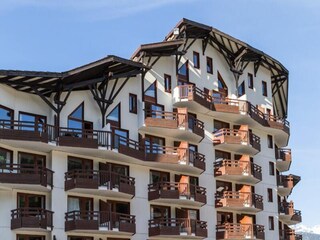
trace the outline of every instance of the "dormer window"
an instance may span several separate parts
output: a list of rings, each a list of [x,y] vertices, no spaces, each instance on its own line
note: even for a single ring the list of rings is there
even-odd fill
[[[68,128],[82,129],[84,117],[84,103],[82,102],[68,117]]]

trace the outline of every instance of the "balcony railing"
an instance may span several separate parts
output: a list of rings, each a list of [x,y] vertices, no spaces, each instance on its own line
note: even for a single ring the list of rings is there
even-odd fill
[[[218,161],[214,163],[214,171],[215,177],[224,176],[241,176],[242,178],[247,177],[251,177],[255,178],[259,181],[263,180],[262,179],[262,167],[249,161],[232,160],[224,159],[225,160]]]
[[[135,233],[136,229],[135,216],[127,214],[123,214],[114,212],[104,211],[72,211],[65,214],[65,231],[80,230],[91,230],[110,231],[125,232],[131,235]]]
[[[119,173],[109,171],[97,170],[73,170],[65,173],[65,190],[70,190],[75,188],[92,189],[97,189],[100,187],[104,187],[108,189],[106,190],[111,190],[116,189],[121,192],[133,195],[135,194],[135,179],[131,177],[119,174]]]
[[[50,186],[52,189],[53,185],[53,171],[49,169],[44,167],[31,164],[15,164],[11,163],[13,164],[0,164],[0,182],[2,183],[19,184],[25,184],[40,185],[45,187]]]
[[[259,151],[261,150],[260,141],[260,137],[257,136],[249,131],[243,130],[222,128],[217,131],[213,133],[213,140],[215,145],[222,144],[222,143],[229,144],[250,145],[254,148]]]
[[[208,237],[207,236],[207,223],[203,221],[191,219],[183,218],[163,218],[159,219],[155,219],[149,220],[149,235],[150,237],[157,236],[177,236],[184,235],[185,237],[190,236],[194,236],[204,238]]]
[[[183,100],[194,101],[203,106],[213,111],[221,112],[230,113],[246,114],[259,123],[263,126],[280,129],[289,134],[290,130],[290,124],[286,119],[282,118],[272,115],[264,113],[251,103],[250,102],[236,99],[224,98],[216,98],[206,93],[202,90],[193,85],[184,85],[180,86],[177,86],[178,91],[179,99],[183,101]]]
[[[277,168],[280,172],[287,171],[289,170],[291,163],[292,160],[291,149],[283,148],[276,148],[275,151],[275,157],[277,161],[276,164],[277,164]]]
[[[252,224],[229,223],[228,223],[225,224],[216,226],[216,238],[219,239],[261,239],[261,240],[265,239],[264,232],[264,226],[260,225]]]
[[[279,213],[290,217],[290,221],[296,222],[300,222],[302,221],[301,212],[302,211],[294,209],[294,205],[292,201],[290,202],[281,202],[279,205]]]
[[[279,230],[280,240],[302,240],[302,235],[298,234],[296,234],[294,229],[287,229],[283,230]]]
[[[57,127],[43,124],[40,129],[37,124],[33,123],[28,125],[31,129],[21,131],[12,126],[11,121],[2,121],[2,126],[0,119],[0,138],[7,139],[13,139],[10,137],[15,136],[17,140],[23,140],[40,141],[40,138],[28,138],[29,131],[34,135],[42,137],[42,135],[46,135],[44,142],[52,142],[59,146],[63,146],[87,148],[96,148],[101,147],[108,150],[116,150],[120,153],[130,157],[145,161],[150,161],[170,163],[190,165],[205,171],[205,159],[204,155],[190,150],[178,148],[161,146],[147,146],[134,140],[122,136],[109,131],[87,130],[71,128]],[[1,135],[1,130],[10,131]],[[21,126],[19,123],[17,126]]]
[[[148,187],[148,198],[149,200],[162,199],[183,199],[190,200],[202,203],[202,204],[206,204],[206,189],[202,187],[187,183],[177,183],[163,182],[159,182],[157,183],[149,184]]]
[[[145,110],[145,125],[148,127],[158,127],[172,129],[179,129],[181,128],[187,130],[191,130],[193,133],[198,135],[203,138],[204,136],[204,123],[196,118],[193,117],[187,114],[175,112],[170,112],[151,110]]]
[[[39,229],[52,230],[53,228],[53,212],[45,209],[39,208],[19,208],[17,209],[11,210],[11,228],[12,230],[20,228]]]
[[[155,162],[168,163],[186,165],[193,166],[202,169],[204,172],[205,168],[205,157],[203,154],[190,150],[186,148],[172,147],[161,146],[155,145],[147,145],[146,148],[146,161],[151,161]]]
[[[237,208],[241,209],[246,208],[253,208],[259,211],[263,210],[263,197],[260,195],[254,193],[246,192],[225,191],[221,193],[216,193],[215,198],[216,196],[216,206],[217,208],[222,207],[233,208]]]

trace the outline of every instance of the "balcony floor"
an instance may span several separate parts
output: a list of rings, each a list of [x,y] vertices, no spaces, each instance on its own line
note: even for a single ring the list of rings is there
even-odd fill
[[[133,198],[134,197],[133,195],[121,192],[118,191],[118,189],[114,189],[112,190],[108,189],[105,187],[100,187],[97,189],[78,188],[74,188],[67,191],[68,192],[72,193],[76,193],[93,196],[109,197],[114,198],[125,199],[129,200]]]
[[[156,203],[168,205],[174,205],[185,206],[194,207],[198,208],[206,204],[204,204],[204,203],[192,200],[193,199],[185,199],[181,197],[179,198],[181,199],[166,199],[162,198],[151,200],[148,201],[151,203],[157,204]]]
[[[255,184],[261,181],[260,179],[253,177],[255,176],[249,175],[233,175],[223,174],[225,175],[216,176],[214,177],[218,180],[227,181],[231,181],[239,183],[248,184]]]

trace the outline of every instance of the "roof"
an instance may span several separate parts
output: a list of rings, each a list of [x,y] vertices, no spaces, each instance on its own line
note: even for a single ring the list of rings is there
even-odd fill
[[[0,82],[16,89],[17,90],[35,94],[41,93],[45,96],[49,96],[58,90],[66,91],[71,89],[74,90],[84,90],[89,89],[89,85],[118,78],[132,77],[137,75],[143,71],[146,67],[141,63],[136,62],[116,56],[111,55],[104,58],[68,71],[62,72],[51,72],[31,71],[9,70],[0,70]]]
[[[175,41],[178,39],[203,39],[204,43],[204,50],[207,44],[208,44],[215,48],[225,57],[226,61],[230,64],[237,60],[241,59],[242,62],[254,62],[255,73],[257,72],[260,66],[270,70],[272,77],[272,92],[274,104],[275,114],[281,117],[287,117],[288,99],[288,78],[289,72],[280,62],[263,52],[253,47],[248,44],[220,31],[216,28],[183,18],[169,33],[166,37],[164,41]],[[179,29],[179,34],[177,35],[173,34],[175,29]]]

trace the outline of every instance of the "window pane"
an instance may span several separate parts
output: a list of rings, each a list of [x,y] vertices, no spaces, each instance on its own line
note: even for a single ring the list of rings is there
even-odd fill
[[[75,118],[81,120],[83,120],[83,104],[82,104],[71,113],[70,117]]]
[[[13,116],[12,115],[12,111],[10,111],[7,109],[0,107],[0,119],[3,120],[11,120]]]
[[[107,117],[107,119],[113,121],[118,122],[119,120],[119,106],[116,107],[111,111]]]
[[[155,82],[152,84],[146,89],[145,94],[147,96],[154,98],[156,97],[156,86]]]
[[[187,62],[183,64],[178,70],[178,74],[183,76],[187,76]]]
[[[0,148],[0,164],[3,165],[8,164],[12,162],[12,152],[8,150]]]

